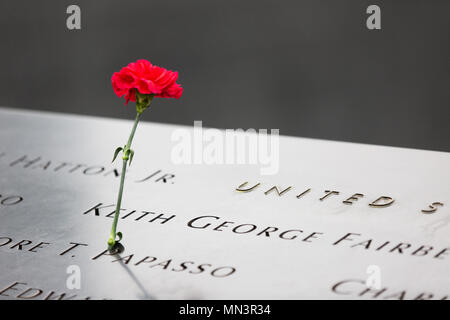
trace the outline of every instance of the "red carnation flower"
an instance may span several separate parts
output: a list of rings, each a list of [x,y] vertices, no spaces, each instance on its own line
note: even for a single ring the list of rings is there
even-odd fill
[[[145,59],[141,59],[121,69],[120,72],[115,72],[112,77],[112,85],[115,92],[118,97],[125,96],[126,104],[130,101],[136,102],[136,94],[135,90],[142,94],[150,94],[156,97],[169,98],[180,98],[184,89],[176,82],[178,76],[178,72],[174,72],[161,67],[155,66]]]
[[[133,158],[135,153],[131,146],[141,114],[149,107],[154,97],[171,98],[180,98],[184,89],[176,82],[178,77],[178,73],[157,66],[153,66],[148,60],[141,59],[121,69],[120,72],[115,72],[112,77],[112,85],[115,92],[118,97],[125,96],[126,104],[130,101],[136,102],[136,117],[130,134],[127,143],[122,147],[116,148],[113,157],[113,162],[121,151],[123,162],[119,190],[114,218],[111,229],[110,237],[108,239],[108,249],[113,252],[119,252],[121,248],[117,245],[123,236],[121,232],[117,232],[117,225],[120,212],[127,163],[131,164]]]

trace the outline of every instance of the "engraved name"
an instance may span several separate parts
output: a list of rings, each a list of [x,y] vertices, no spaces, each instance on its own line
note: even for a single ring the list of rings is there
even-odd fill
[[[371,299],[394,300],[448,300],[449,294],[441,295],[425,291],[412,293],[406,290],[394,290],[388,287],[382,287],[379,289],[371,288],[367,287],[365,280],[357,279],[346,279],[333,284],[331,291],[337,295],[346,296],[354,296],[360,299],[366,298]]]
[[[391,206],[396,201],[393,197],[382,195],[374,199],[371,199],[367,205],[372,208],[385,208]],[[264,194],[268,195],[272,193],[277,195],[280,197],[286,194],[294,189],[293,186],[288,186],[284,188],[280,188],[277,186],[270,186],[265,189]],[[260,181],[252,185],[248,186],[248,180],[238,186],[235,190],[242,193],[248,193],[258,189],[261,185]],[[342,204],[347,205],[352,205],[366,196],[362,193],[354,193],[346,196],[342,199]],[[436,212],[439,208],[444,206],[444,203],[439,201],[434,201],[425,208],[421,210],[421,213],[426,214],[431,214]],[[340,195],[340,191],[336,190],[324,190],[322,194],[317,199],[322,202],[336,196]],[[313,188],[307,188],[295,193],[295,198],[300,199],[309,196]]]
[[[27,155],[16,158],[12,158],[13,160],[8,163],[9,167],[56,173],[75,174],[80,174],[84,176],[96,176],[120,178],[120,172],[118,168],[104,166],[64,161],[56,161],[43,158],[40,156],[31,157]],[[174,182],[175,174],[164,172],[161,168],[150,173],[133,179],[134,183],[140,183],[148,181],[156,183],[164,183],[173,184]],[[127,175],[131,171],[127,169]],[[131,172],[131,176],[133,176],[133,172]]]

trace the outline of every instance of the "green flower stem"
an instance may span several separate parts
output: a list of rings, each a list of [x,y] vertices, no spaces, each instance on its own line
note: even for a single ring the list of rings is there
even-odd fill
[[[117,201],[115,213],[110,236],[108,243],[109,247],[115,246],[116,238],[116,234],[118,219],[120,211],[124,184],[125,179],[126,169],[127,163],[129,159],[129,151],[131,147],[132,142],[139,120],[141,113],[137,111],[137,113],[128,141],[123,150],[123,162],[121,175],[119,191]]]

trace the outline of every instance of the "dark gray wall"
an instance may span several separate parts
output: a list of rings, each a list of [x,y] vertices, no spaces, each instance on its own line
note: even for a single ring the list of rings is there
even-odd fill
[[[225,128],[280,128],[282,134],[340,140],[450,151],[450,62],[450,0],[388,1],[341,0],[273,1],[152,0],[20,1],[1,1],[0,8],[0,34],[1,40],[0,63],[0,105],[123,118],[134,118],[134,106],[124,107],[123,102],[115,97],[110,81],[112,73],[133,60],[144,57],[156,64],[179,71],[185,91],[181,101],[159,99],[153,103],[153,110],[145,114],[145,120],[192,125],[194,120],[204,120],[204,125]],[[382,10],[382,31],[370,31],[365,27],[366,9],[369,4],[378,4]],[[66,9],[69,4],[79,4],[82,11],[82,31],[66,30]]]

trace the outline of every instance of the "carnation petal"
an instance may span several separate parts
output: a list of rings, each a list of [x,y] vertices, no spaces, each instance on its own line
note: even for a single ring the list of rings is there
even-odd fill
[[[135,89],[133,88],[134,89],[129,89],[125,96],[126,102],[125,104],[127,105],[130,100],[134,102],[136,101],[135,93]]]

